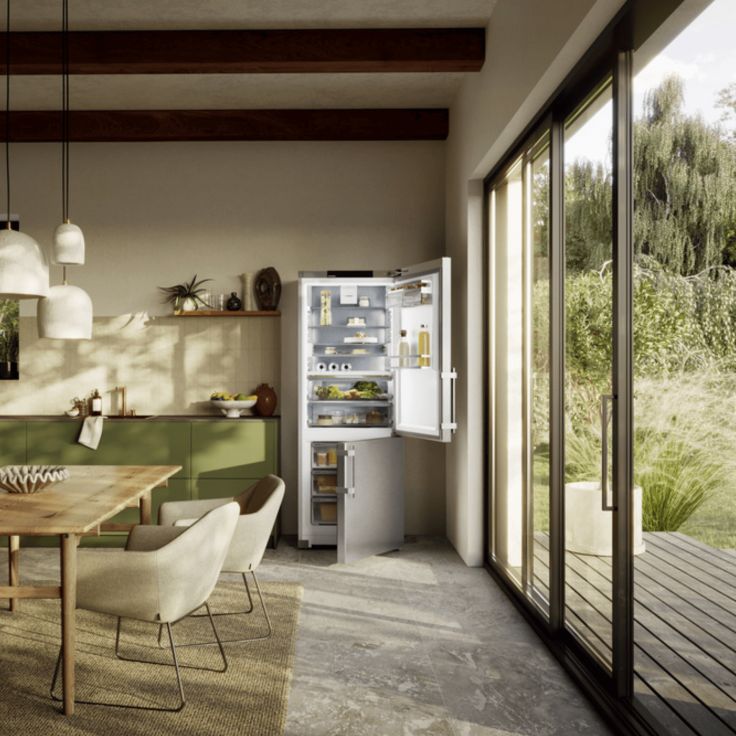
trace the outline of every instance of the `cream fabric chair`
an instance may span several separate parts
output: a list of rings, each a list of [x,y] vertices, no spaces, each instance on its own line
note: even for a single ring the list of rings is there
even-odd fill
[[[238,613],[247,614],[253,611],[254,606],[246,574],[250,573],[254,581],[268,629],[264,636],[227,640],[222,643],[265,640],[272,635],[273,630],[256,574],[256,570],[261,561],[283,500],[285,485],[282,479],[274,475],[267,475],[237,496],[217,499],[171,502],[163,503],[159,510],[159,525],[166,527],[188,526],[203,514],[214,508],[233,501],[237,502],[241,511],[233,538],[222,568],[222,572],[241,573],[249,602],[249,609]],[[236,615],[228,612],[214,615]]]
[[[103,551],[79,549],[77,567],[77,608],[118,617],[115,651],[117,658],[124,659],[119,652],[121,619],[126,618],[166,625],[178,682],[181,704],[175,708],[150,708],[128,705],[116,706],[149,710],[180,711],[186,704],[171,626],[205,605],[223,658],[223,673],[227,668],[227,661],[207,601],[216,584],[238,520],[240,509],[237,503],[228,503],[211,511],[189,527],[162,528],[157,526],[138,525],[131,531],[125,550]],[[59,700],[54,692],[61,661],[60,651],[51,687],[52,698]],[[107,705],[117,704],[76,700],[80,703]]]

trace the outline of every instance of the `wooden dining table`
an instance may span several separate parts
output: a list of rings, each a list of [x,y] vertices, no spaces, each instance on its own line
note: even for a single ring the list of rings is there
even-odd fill
[[[9,536],[9,586],[0,586],[0,599],[10,599],[10,612],[18,611],[20,599],[61,599],[61,629],[63,688],[63,713],[70,716],[74,713],[75,684],[74,680],[77,547],[82,536],[98,536],[102,530],[127,531],[133,524],[104,524],[107,520],[125,508],[138,505],[140,512],[140,523],[149,524],[151,519],[151,492],[153,488],[165,486],[169,478],[180,470],[182,466],[68,466],[70,478],[36,493],[26,494],[0,491],[0,534]],[[19,556],[21,536],[56,536],[60,537],[61,579],[59,586],[20,586]]]

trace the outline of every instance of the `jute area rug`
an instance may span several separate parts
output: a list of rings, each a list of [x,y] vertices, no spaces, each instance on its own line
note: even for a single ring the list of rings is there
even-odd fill
[[[303,588],[297,583],[262,583],[262,588],[274,630],[272,638],[261,642],[225,644],[229,667],[226,672],[211,671],[222,667],[218,646],[183,648],[181,644],[215,641],[207,617],[188,618],[173,627],[186,702],[180,713],[166,713],[76,703],[74,716],[63,716],[60,703],[52,700],[49,691],[60,643],[60,600],[21,600],[19,612],[9,613],[6,601],[0,601],[0,732],[3,736],[88,735],[119,736],[282,736],[284,731]],[[179,701],[174,667],[126,662],[116,659],[114,651],[117,618],[81,610],[77,611],[76,674],[76,699],[112,702],[125,705],[175,707]],[[170,648],[160,649],[157,643],[158,625],[123,620],[120,655],[172,664]],[[215,618],[222,639],[262,635],[267,631],[257,598],[253,614]],[[242,583],[220,582],[210,600],[212,611],[242,610],[247,600]],[[33,584],[59,585],[52,581]],[[163,643],[169,642],[164,628]],[[188,667],[210,667],[210,671]]]

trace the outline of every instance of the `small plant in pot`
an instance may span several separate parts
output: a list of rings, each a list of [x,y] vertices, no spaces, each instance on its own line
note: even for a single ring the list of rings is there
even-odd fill
[[[190,282],[168,287],[159,287],[160,290],[167,294],[164,302],[173,304],[175,312],[190,311],[196,311],[200,305],[207,307],[211,307],[203,299],[201,295],[205,290],[199,287],[204,283],[213,279],[206,279],[198,281],[196,274]]]

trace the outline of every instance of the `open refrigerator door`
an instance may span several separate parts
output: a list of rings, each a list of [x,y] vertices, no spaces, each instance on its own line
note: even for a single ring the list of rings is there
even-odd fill
[[[449,442],[456,428],[455,413],[455,386],[456,374],[451,365],[451,286],[451,265],[449,257],[401,270],[387,294],[386,303],[392,326],[391,367],[394,374],[394,427],[396,434],[444,442]],[[402,340],[408,341],[408,352],[401,349]]]

